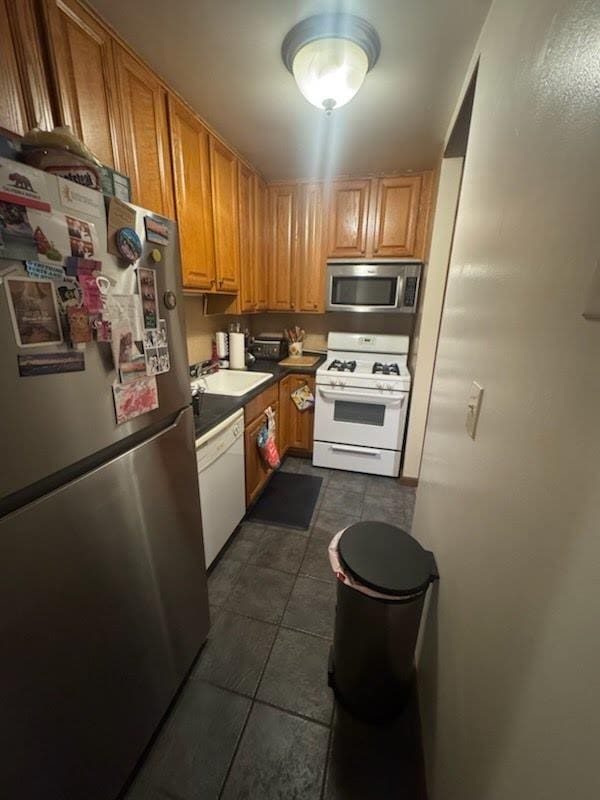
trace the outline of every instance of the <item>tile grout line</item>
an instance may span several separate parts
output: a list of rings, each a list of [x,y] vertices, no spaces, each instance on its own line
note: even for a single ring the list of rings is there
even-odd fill
[[[277,630],[260,674],[256,684],[248,714],[245,721],[239,737],[218,795],[219,800],[221,800],[226,786],[232,772],[233,766],[236,758],[252,712],[256,703],[261,701],[256,700],[256,695],[259,689],[276,642],[281,628],[281,624],[290,601],[293,590],[292,586],[281,615],[280,621],[276,624]],[[299,569],[295,576],[294,583],[298,576]],[[277,709],[282,711],[284,709]]]

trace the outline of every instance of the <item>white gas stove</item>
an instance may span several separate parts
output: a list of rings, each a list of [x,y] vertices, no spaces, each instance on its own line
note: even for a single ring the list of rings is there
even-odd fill
[[[313,465],[376,474],[398,476],[411,381],[407,365],[409,338],[405,336],[343,333],[331,333],[328,337],[327,361],[316,372],[315,419]]]

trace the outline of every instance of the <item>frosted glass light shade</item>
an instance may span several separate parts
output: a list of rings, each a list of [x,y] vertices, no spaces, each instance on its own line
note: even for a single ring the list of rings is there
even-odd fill
[[[348,103],[355,95],[361,86],[369,68],[368,56],[356,42],[341,38],[322,38],[304,45],[296,54],[293,61],[293,74],[300,90],[306,99],[316,107],[330,112]]]

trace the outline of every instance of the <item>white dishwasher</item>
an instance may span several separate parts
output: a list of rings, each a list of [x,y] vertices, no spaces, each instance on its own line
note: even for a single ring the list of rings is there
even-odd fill
[[[241,409],[229,417],[196,440],[196,448],[206,564],[207,568],[218,554],[245,514],[244,414]]]

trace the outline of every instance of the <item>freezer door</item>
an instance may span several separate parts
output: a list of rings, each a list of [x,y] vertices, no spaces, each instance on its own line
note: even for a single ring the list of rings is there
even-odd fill
[[[191,409],[186,409],[171,427],[122,456],[0,521],[0,561],[3,575],[0,584],[0,688],[2,715],[0,742],[1,796],[29,800],[114,800],[135,765],[208,633],[208,605]]]
[[[146,242],[144,220],[151,212],[137,208],[135,228],[143,244],[143,253],[136,265],[128,267],[106,252],[106,221],[103,197],[97,193],[79,186],[76,193],[89,200],[90,213],[72,211],[61,206],[63,190],[70,183],[41,172],[46,183],[47,197],[55,213],[72,214],[94,224],[100,248],[94,256],[102,261],[102,273],[113,281],[113,294],[131,294],[137,291],[136,266],[155,267],[160,318],[166,319],[171,363],[170,371],[157,377],[160,407],[121,425],[116,424],[111,383],[119,379],[113,367],[110,344],[93,342],[85,345],[85,371],[20,378],[17,363],[17,355],[68,349],[66,345],[18,349],[14,335],[4,286],[0,286],[0,440],[1,453],[10,455],[10,469],[0,469],[0,498],[10,495],[172,415],[191,401],[182,299],[178,233],[176,224],[168,220],[169,245],[159,246],[163,259],[156,264],[151,258],[151,251],[158,245]],[[166,307],[164,298],[167,291],[173,292],[178,302],[173,310]],[[0,269],[7,269],[8,262],[0,260]]]

